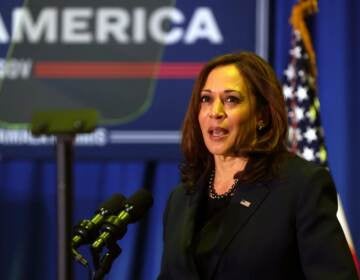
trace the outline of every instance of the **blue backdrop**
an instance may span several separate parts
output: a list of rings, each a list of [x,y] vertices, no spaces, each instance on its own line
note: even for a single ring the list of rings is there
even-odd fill
[[[311,29],[318,62],[318,81],[322,118],[328,150],[330,167],[343,202],[357,252],[360,252],[360,194],[357,161],[360,157],[359,142],[360,100],[358,90],[360,86],[359,72],[360,62],[360,3],[356,0],[319,1],[319,12],[311,21]],[[2,279],[56,279],[56,269],[56,182],[55,165],[53,160],[43,158],[35,159],[1,157],[0,162],[0,219],[2,223],[2,229],[0,233],[0,264]],[[119,242],[123,252],[114,264],[109,279],[155,279],[159,269],[162,246],[162,213],[169,193],[179,180],[177,160],[166,161],[144,160],[126,160],[119,154],[117,158],[97,160],[93,159],[80,159],[76,161],[74,173],[75,193],[75,221],[91,216],[94,209],[103,201],[113,193],[120,192],[128,196],[141,186],[150,189],[154,195],[154,205],[144,221],[135,225],[131,225],[125,238]],[[280,78],[287,62],[290,34],[288,20],[293,0],[276,0],[270,7],[270,47],[269,58]],[[76,264],[76,279],[86,279],[87,272]],[[232,31],[237,33],[236,20]]]

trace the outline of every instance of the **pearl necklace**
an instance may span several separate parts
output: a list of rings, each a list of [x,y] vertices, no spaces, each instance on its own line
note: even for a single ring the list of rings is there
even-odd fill
[[[209,197],[212,199],[222,199],[224,198],[233,196],[235,192],[237,181],[238,183],[238,178],[234,179],[234,183],[231,186],[225,193],[221,194],[217,194],[215,190],[214,183],[214,181],[215,171],[213,170],[210,175],[209,180],[209,186],[208,184],[209,190]]]

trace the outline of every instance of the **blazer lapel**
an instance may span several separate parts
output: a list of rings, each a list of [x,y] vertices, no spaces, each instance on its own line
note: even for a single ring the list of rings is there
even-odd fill
[[[239,186],[237,190],[232,198],[228,207],[226,210],[223,221],[221,227],[221,233],[217,245],[216,244],[215,256],[213,260],[213,265],[210,266],[209,269],[213,270],[211,274],[215,273],[216,269],[223,254],[227,247],[231,242],[238,232],[245,226],[247,222],[259,207],[264,200],[267,196],[270,190],[266,185],[262,183],[251,185],[247,185]]]
[[[192,241],[193,239],[195,226],[196,216],[204,188],[207,186],[207,182],[208,174],[206,173],[200,178],[196,184],[195,192],[188,195],[187,204],[185,209],[184,218],[182,226],[182,230],[180,235],[181,237],[181,249],[186,257],[186,261],[187,265],[194,274],[195,278],[198,278],[196,266],[193,257],[191,250]]]
[[[185,208],[184,219],[182,227],[182,234],[181,232],[182,240],[182,248],[186,251],[188,250],[191,244],[193,238],[196,215],[196,213],[199,203],[200,198],[201,200],[201,196],[199,191],[196,192],[196,193],[189,195],[189,198],[187,202],[187,207]]]

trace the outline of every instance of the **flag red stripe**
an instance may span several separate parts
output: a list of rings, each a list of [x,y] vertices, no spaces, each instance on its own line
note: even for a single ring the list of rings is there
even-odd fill
[[[355,268],[356,267],[359,278],[360,280],[360,264],[359,259],[358,259],[354,248],[351,248],[351,250],[352,256],[355,264]]]

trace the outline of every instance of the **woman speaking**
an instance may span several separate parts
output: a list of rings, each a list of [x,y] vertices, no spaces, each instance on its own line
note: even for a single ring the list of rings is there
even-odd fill
[[[182,182],[171,194],[164,215],[164,249],[159,280],[181,279],[246,280],[281,279],[357,280],[356,270],[344,235],[336,217],[337,205],[337,195],[332,179],[326,169],[303,160],[286,150],[287,126],[287,116],[281,88],[271,67],[263,59],[252,53],[243,52],[236,54],[226,54],[212,60],[205,65],[195,83],[183,127],[182,145],[185,161],[181,168]]]

